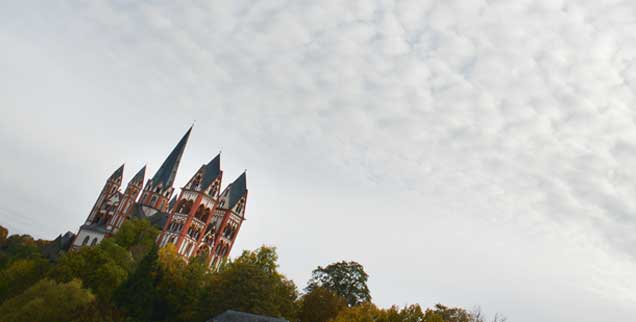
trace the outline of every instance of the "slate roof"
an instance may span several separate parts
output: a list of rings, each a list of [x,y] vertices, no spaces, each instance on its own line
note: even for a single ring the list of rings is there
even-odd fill
[[[153,187],[155,187],[162,183],[163,188],[172,187],[177,171],[181,158],[187,144],[192,128],[191,126],[186,133],[181,139],[163,163],[152,179],[152,183]]]
[[[201,187],[206,188],[212,183],[214,179],[218,177],[221,171],[220,168],[220,154],[219,154],[209,162],[205,167],[203,176],[201,184]]]
[[[133,218],[141,219],[145,219],[149,221],[152,225],[161,230],[163,229],[168,218],[169,214],[164,212],[157,212],[150,216],[146,216],[141,208],[142,206],[140,203],[135,203],[132,208],[130,216]]]
[[[123,175],[124,168],[124,164],[122,164],[110,177],[111,180],[116,180],[117,178],[121,178]]]
[[[235,181],[231,183],[228,189],[230,189],[228,199],[228,209],[232,209],[241,198],[247,193],[246,182],[246,172],[243,172]]]
[[[69,249],[75,236],[75,234],[69,231],[63,235],[61,234],[55,239],[45,246],[43,247],[42,252],[44,256],[52,260],[57,260],[61,254]]]
[[[175,205],[177,200],[177,196],[175,195],[169,202],[168,206],[168,210],[171,211],[174,206]]]
[[[145,176],[146,166],[144,165],[131,180],[130,182],[136,182],[143,183],[144,178]]]
[[[269,317],[247,313],[240,312],[229,310],[215,317],[207,322],[287,322],[289,321],[279,318]]]

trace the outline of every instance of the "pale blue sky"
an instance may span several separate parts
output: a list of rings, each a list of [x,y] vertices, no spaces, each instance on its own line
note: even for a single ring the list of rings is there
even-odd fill
[[[15,231],[49,239],[82,223],[108,174],[126,161],[125,181],[146,162],[152,174],[194,119],[196,123],[176,180],[179,186],[221,149],[225,184],[248,168],[248,217],[233,253],[267,243],[279,247],[281,269],[302,288],[314,267],[343,259],[360,261],[371,275],[370,285],[375,301],[381,305],[414,303],[480,306],[488,313],[501,312],[516,322],[557,321],[631,321],[636,314],[636,94],[636,1],[525,0],[506,1],[438,0],[366,1],[176,1],[72,0],[49,1],[13,0],[0,2],[0,223]]]

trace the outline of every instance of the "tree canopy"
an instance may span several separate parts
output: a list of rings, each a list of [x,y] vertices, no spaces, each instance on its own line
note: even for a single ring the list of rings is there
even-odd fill
[[[318,287],[327,289],[344,298],[349,306],[354,306],[363,303],[371,301],[371,295],[367,285],[368,275],[364,270],[363,266],[356,262],[350,261],[343,261],[331,264],[325,267],[320,266],[312,272],[312,276],[305,290],[310,291]]]
[[[41,255],[48,241],[36,240],[27,235],[10,235],[0,228],[0,322],[24,321],[119,322],[202,322],[227,310],[232,310],[283,318],[293,322],[486,322],[482,314],[439,304],[423,311],[419,305],[382,309],[373,304],[367,282],[368,276],[360,263],[343,261],[315,269],[303,294],[299,293],[295,283],[280,272],[276,248],[263,246],[255,250],[247,250],[235,259],[226,261],[218,271],[209,271],[204,258],[195,257],[186,262],[171,244],[159,249],[155,242],[158,231],[145,220],[127,220],[118,233],[95,246],[85,246],[52,259]],[[503,322],[498,314],[492,322]]]

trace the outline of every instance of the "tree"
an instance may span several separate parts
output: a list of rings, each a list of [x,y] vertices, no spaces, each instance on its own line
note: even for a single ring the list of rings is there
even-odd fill
[[[3,245],[6,240],[8,236],[8,229],[3,226],[0,225],[0,247]]]
[[[83,247],[77,251],[68,253],[62,256],[57,265],[49,272],[49,277],[59,282],[68,282],[74,279],[80,279],[86,287],[91,289],[101,300],[109,301],[115,291],[126,279],[129,273],[129,270],[133,268],[133,261],[129,252],[109,239],[105,239],[98,246],[92,247]]]
[[[223,270],[210,276],[210,280],[202,295],[199,307],[199,319],[206,319],[230,309],[252,313],[285,318],[289,320],[295,320],[296,308],[297,289],[293,282],[289,280],[277,271],[277,256],[274,248],[264,246],[255,251],[245,251],[236,261],[228,263]]]
[[[445,306],[441,304],[436,304],[433,309],[427,309],[425,315],[425,322],[436,322],[440,319],[444,322],[474,322],[473,317],[469,312],[464,309],[460,308],[452,308]]]
[[[322,287],[316,287],[302,297],[298,316],[301,322],[326,322],[336,317],[340,311],[347,307],[347,304],[345,299]]]
[[[10,298],[21,293],[41,279],[46,273],[49,268],[49,263],[43,259],[19,259],[14,261],[7,267],[0,272],[0,303],[1,303]]]
[[[358,306],[349,307],[343,310],[332,320],[330,322],[387,322],[387,313],[380,309],[370,302],[366,302],[356,305]]]
[[[142,219],[131,219],[126,221],[112,238],[115,243],[124,248],[130,250],[136,263],[137,262],[142,259],[154,245],[157,237],[160,231],[153,226],[148,220]]]
[[[57,283],[51,280],[43,279],[20,295],[13,298],[3,303],[0,307],[0,316],[3,322],[65,322],[77,318],[78,313],[88,306],[94,301],[94,297],[89,291],[82,288],[80,280],[74,280],[67,283]]]
[[[0,244],[0,268],[3,268],[15,260],[24,259],[37,259],[42,257],[40,247],[45,242],[40,240],[35,240],[29,235],[10,235],[4,242]]]
[[[158,259],[158,246],[153,246],[150,251],[141,261],[137,268],[120,287],[116,292],[114,299],[117,305],[125,311],[136,321],[142,322],[149,321],[156,321],[160,319],[159,312],[158,298],[156,290],[157,281],[160,279],[160,271]]]
[[[325,267],[319,267],[312,272],[312,277],[309,282],[306,290],[310,291],[318,287],[322,287],[327,289],[344,298],[349,306],[354,306],[362,303],[371,301],[371,296],[367,284],[368,276],[362,265],[352,261],[350,262],[343,261],[331,264]]]

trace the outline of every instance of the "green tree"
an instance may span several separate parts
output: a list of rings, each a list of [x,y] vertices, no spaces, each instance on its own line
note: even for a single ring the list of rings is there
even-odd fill
[[[441,321],[446,322],[473,322],[474,318],[472,314],[462,308],[453,308],[445,306],[441,304],[436,304],[433,309],[427,309],[425,315],[425,322],[437,322],[441,317]]]
[[[160,231],[153,226],[148,220],[142,219],[131,219],[126,221],[112,238],[115,243],[124,248],[129,250],[136,262],[142,259],[154,245],[157,237]]]
[[[42,257],[40,247],[44,242],[39,240],[38,241],[34,240],[30,235],[10,235],[0,246],[0,268],[5,267],[13,261],[21,259],[37,259]]]
[[[0,272],[0,303],[1,303],[10,298],[21,293],[34,284],[44,276],[48,270],[50,265],[46,260],[38,258],[39,259],[19,259],[14,261],[7,267]]]
[[[136,321],[143,322],[157,321],[161,319],[160,312],[161,307],[158,304],[158,297],[156,289],[157,282],[160,278],[160,273],[158,250],[157,246],[153,246],[146,256],[141,261],[137,268],[120,287],[116,292],[114,299],[117,305]]]
[[[74,280],[67,283],[57,283],[50,280],[44,279],[25,291],[25,292],[3,303],[0,307],[0,317],[3,322],[64,322],[78,318],[78,314],[86,307],[90,305],[94,300],[94,296],[87,290],[83,289],[80,280]]]
[[[368,275],[364,270],[363,266],[356,262],[350,261],[351,262],[343,261],[331,264],[325,267],[319,267],[312,272],[312,277],[309,282],[306,290],[310,291],[318,287],[322,287],[327,289],[344,298],[349,306],[354,306],[362,303],[371,301],[371,296],[367,285]]]
[[[163,320],[172,322],[179,321],[195,321],[196,307],[205,287],[208,276],[208,271],[203,258],[191,258],[188,264],[179,256],[171,243],[159,251],[159,268],[161,272],[160,277],[157,281],[156,289],[159,306],[160,314]]]
[[[304,294],[300,302],[300,305],[298,317],[301,322],[326,322],[336,317],[340,311],[347,307],[347,304],[345,299],[322,287],[316,287],[309,292]]]
[[[6,240],[8,236],[8,229],[3,226],[0,225],[0,247],[3,245]]]
[[[202,296],[199,308],[199,319],[205,319],[229,309],[277,317],[283,317],[289,320],[295,320],[296,312],[296,299],[298,295],[296,287],[292,281],[288,279],[277,271],[277,256],[274,248],[264,246],[254,251],[245,251],[236,261],[228,263],[221,271],[210,276],[210,280]]]
[[[116,244],[110,239],[105,239],[98,246],[90,247],[82,247],[77,251],[68,253],[61,257],[58,262],[49,273],[49,277],[59,282],[67,282],[73,279],[80,279],[86,287],[90,289],[102,300],[109,301],[115,291],[126,279],[133,266],[133,261],[131,255],[127,250]]]
[[[380,309],[370,302],[365,302],[355,306],[349,307],[339,312],[339,313],[331,322],[387,322],[387,313]]]

